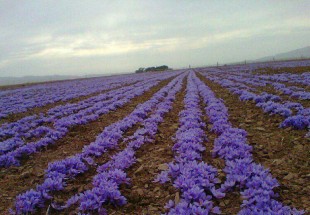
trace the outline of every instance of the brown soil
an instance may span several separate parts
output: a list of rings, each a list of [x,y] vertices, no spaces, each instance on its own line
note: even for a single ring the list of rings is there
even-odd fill
[[[245,129],[248,133],[248,143],[253,146],[253,156],[256,162],[261,164],[270,169],[273,176],[276,177],[281,186],[276,191],[280,194],[279,201],[287,205],[310,211],[310,202],[308,197],[310,193],[309,172],[310,142],[305,137],[306,131],[300,131],[278,128],[279,123],[284,119],[279,116],[270,116],[266,114],[252,102],[241,102],[238,97],[219,85],[197,74],[214,92],[218,98],[222,98],[229,111],[231,123],[236,127]],[[170,200],[179,201],[180,193],[169,183],[163,185],[152,181],[165,168],[164,164],[173,160],[173,154],[171,149],[174,144],[172,139],[179,126],[179,113],[184,107],[183,100],[185,93],[185,80],[182,91],[178,93],[172,110],[164,116],[164,122],[160,124],[155,142],[141,146],[136,152],[137,162],[127,172],[132,184],[128,186],[121,186],[121,192],[127,198],[128,204],[122,207],[116,208],[108,205],[108,214],[159,214],[165,212],[164,206]],[[34,187],[43,181],[44,170],[49,162],[65,158],[81,151],[84,146],[95,140],[96,136],[107,126],[127,116],[139,104],[149,99],[152,95],[169,82],[172,78],[154,87],[143,95],[133,99],[130,103],[115,111],[102,116],[96,121],[85,125],[73,127],[68,134],[54,145],[24,160],[21,167],[14,167],[0,170],[0,214],[12,206],[16,195]],[[96,173],[94,167],[74,180],[69,181],[65,191],[52,194],[61,203],[74,194],[91,188],[92,178]],[[238,214],[242,202],[240,191],[236,189],[221,200],[215,200],[215,204],[220,207],[222,214]],[[203,161],[217,168],[219,172],[219,178],[224,182],[225,176],[222,170],[225,165],[222,159],[210,157],[214,139],[218,136],[209,131],[210,126],[207,124],[206,134],[209,140],[205,142],[206,150],[203,156]],[[112,155],[125,148],[127,142],[120,142],[119,148],[110,151],[97,159],[100,164],[109,160]],[[141,125],[136,125],[124,134],[124,136],[130,135]],[[36,214],[46,214],[49,203],[45,207]],[[74,214],[74,208],[70,208],[62,214]],[[50,209],[49,214],[60,214],[54,210]],[[204,116],[203,120],[208,123],[208,117]]]
[[[212,157],[212,152],[214,145],[214,141],[218,136],[212,132],[210,130],[212,126],[210,124],[209,117],[205,113],[204,109],[207,105],[202,102],[201,101],[201,106],[204,114],[202,118],[203,120],[206,124],[207,125],[206,130],[206,134],[207,140],[205,143],[206,150],[203,154],[202,156],[205,163],[212,166],[216,168],[218,172],[218,178],[222,181],[220,182],[224,182],[226,178],[225,174],[223,170],[225,166],[225,162],[223,159],[216,157]],[[214,199],[213,202],[214,200],[216,206],[220,207],[221,211],[223,215],[237,214],[240,210],[240,206],[242,203],[241,195],[239,190],[235,189],[227,194],[224,198],[220,199]],[[198,77],[202,77],[200,76],[198,75]]]
[[[308,197],[310,192],[309,179],[309,156],[310,146],[309,141],[305,137],[306,131],[301,131],[289,129],[282,129],[278,128],[279,123],[284,119],[278,116],[271,116],[264,114],[260,108],[256,107],[254,103],[250,102],[241,102],[238,97],[222,87],[218,84],[212,82],[201,76],[199,77],[211,88],[218,98],[222,98],[226,106],[229,110],[230,120],[234,126],[244,129],[248,132],[248,138],[249,144],[253,146],[253,156],[256,162],[261,164],[270,169],[273,176],[276,177],[281,186],[278,190],[280,196],[279,200],[287,205],[302,209],[310,210],[310,202]]]
[[[54,197],[57,202],[63,204],[71,196],[84,191],[92,188],[92,181],[93,177],[97,174],[95,167],[90,167],[90,170],[83,174],[79,176],[74,180],[66,182],[67,186],[64,191],[55,193]],[[99,166],[109,161],[112,156],[125,149],[127,145],[127,141],[122,141],[118,146],[118,148],[110,151],[95,159],[96,162]],[[121,189],[122,194],[129,192],[129,195],[134,196],[130,191],[134,190],[133,182],[132,178],[130,174],[127,175],[131,178],[131,184],[128,186],[122,185],[122,191]],[[72,214],[78,212],[74,206],[72,207],[60,212],[55,210],[51,210],[51,214]],[[125,138],[134,134],[135,131],[139,128],[141,128],[141,124],[137,124],[124,133],[123,137]],[[122,210],[122,208],[117,208],[110,206],[108,206],[111,211],[117,209]],[[139,164],[143,162],[140,158],[138,154],[136,156]],[[143,170],[141,167],[138,172],[136,169],[133,174],[136,174]],[[130,207],[131,203],[130,203],[124,207]],[[48,206],[40,211],[46,211],[46,209]],[[132,213],[137,209],[133,208]],[[151,113],[147,114],[151,116]],[[163,150],[159,150],[160,153]],[[138,197],[133,197],[136,198]]]
[[[258,69],[253,73],[260,74],[270,74],[268,75],[283,73],[287,73],[300,74],[305,72],[309,72],[310,70],[310,66],[304,66],[306,67],[302,67],[286,68],[277,68],[279,69],[273,68],[264,68]]]
[[[128,202],[124,207],[117,208],[111,207],[107,210],[109,214],[159,214],[165,212],[164,205],[170,200],[175,200],[178,191],[169,183],[165,184],[155,183],[153,182],[156,176],[166,167],[164,164],[173,161],[173,153],[171,149],[174,144],[171,138],[174,136],[178,128],[178,113],[183,110],[183,99],[185,94],[186,80],[184,80],[182,90],[177,95],[171,111],[165,115],[164,120],[159,126],[157,135],[154,143],[144,145],[139,149],[137,150],[136,155],[138,162],[128,171],[128,175],[131,179],[131,187],[123,187],[121,190],[122,194],[127,198]]]
[[[102,132],[105,127],[121,119],[134,110],[137,105],[150,99],[152,95],[162,88],[164,86],[170,82],[173,78],[161,82],[157,85],[146,92],[141,96],[139,96],[131,100],[131,102],[118,109],[100,117],[97,121],[89,123],[85,125],[77,126],[73,127],[65,137],[59,140],[53,145],[39,153],[34,154],[27,159],[23,160],[21,167],[11,167],[7,169],[2,169],[0,172],[0,197],[2,197],[0,201],[0,212],[11,207],[15,196],[31,188],[35,187],[35,185],[43,181],[44,171],[47,167],[47,163],[61,159],[80,152],[84,145],[86,145],[94,141],[97,135]]]
[[[280,91],[277,91],[273,86],[268,84],[264,87],[256,87],[257,90],[261,92],[266,92],[271,94],[278,95],[281,99],[283,101],[288,101],[300,103],[305,108],[306,108],[310,107],[310,101],[308,100],[300,100],[296,98],[293,98],[288,95],[285,94]],[[297,86],[299,87],[301,86],[296,84],[296,85],[293,86]]]
[[[232,80],[230,81],[237,83],[241,83],[245,85],[255,89],[256,91],[253,93],[259,94],[264,92],[279,96],[280,97],[282,101],[288,101],[300,103],[305,108],[306,108],[310,107],[310,101],[306,100],[300,100],[296,98],[293,98],[288,95],[285,94],[280,91],[277,91],[272,85],[268,84],[267,85],[262,87],[261,86],[257,86]],[[299,84],[294,84],[294,86],[301,87],[306,89],[305,87]],[[221,76],[224,78],[226,77]],[[230,80],[229,78],[228,80]]]
[[[64,205],[67,200],[72,196],[92,188],[92,184],[93,178],[97,173],[96,169],[98,168],[95,166],[89,166],[89,170],[86,172],[78,176],[75,179],[66,181],[66,186],[64,190],[60,192],[54,192],[52,195],[54,199],[52,199],[60,205]],[[119,152],[125,149],[127,142],[123,141],[118,144],[117,148],[110,150],[99,157],[94,158],[95,161],[99,166],[109,161],[113,155],[115,155]],[[73,207],[78,205],[75,205],[63,211],[58,211],[50,208],[50,214],[73,214],[78,213],[78,209]],[[141,125],[137,124],[131,128],[123,134],[123,139],[134,134],[134,133]],[[44,213],[51,204],[47,203],[45,208],[43,208],[36,214]]]

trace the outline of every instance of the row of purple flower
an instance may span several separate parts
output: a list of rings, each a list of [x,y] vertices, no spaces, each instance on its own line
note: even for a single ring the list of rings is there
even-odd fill
[[[96,141],[91,143],[83,148],[82,152],[63,160],[51,163],[46,171],[44,183],[37,186],[35,190],[32,189],[16,197],[15,210],[16,214],[31,213],[37,208],[43,207],[46,200],[52,199],[52,192],[64,190],[68,179],[73,179],[78,175],[84,173],[92,166],[97,168],[98,175],[94,177],[93,189],[72,197],[68,201],[65,205],[61,207],[53,203],[54,208],[61,209],[68,207],[75,202],[80,201],[80,210],[85,211],[97,211],[101,213],[105,212],[101,205],[109,202],[118,205],[124,204],[125,199],[118,190],[120,184],[128,181],[125,173],[123,170],[127,168],[135,162],[134,155],[134,150],[146,142],[152,141],[157,131],[157,126],[162,120],[163,114],[170,110],[176,93],[180,90],[182,81],[184,74],[177,77],[166,86],[159,91],[149,100],[142,104],[138,105],[134,111],[123,119],[106,127],[102,133],[97,136]],[[113,157],[109,162],[98,167],[93,158],[98,157],[112,149],[117,148],[118,144],[123,138],[123,133],[138,123],[142,123],[142,127],[136,131],[134,135],[128,139],[130,140],[127,148]]]
[[[180,127],[176,136],[176,143],[173,148],[176,155],[174,162],[169,163],[169,169],[161,173],[156,180],[162,183],[169,182],[172,178],[174,187],[178,188],[182,193],[180,202],[176,204],[171,200],[167,205],[170,214],[211,214],[220,213],[219,208],[214,206],[212,199],[222,198],[237,186],[244,200],[239,214],[269,214],[276,215],[280,214],[284,215],[289,214],[303,214],[303,211],[298,211],[285,206],[276,200],[277,196],[274,192],[274,188],[279,186],[275,178],[272,177],[269,171],[262,166],[254,162],[251,153],[252,147],[247,144],[246,131],[237,128],[233,128],[228,118],[228,113],[227,109],[221,100],[216,98],[211,90],[202,82],[198,78],[193,76],[193,80],[188,82],[187,95],[185,99],[185,110],[180,113]],[[201,120],[201,112],[199,106],[198,90],[202,99],[206,106],[205,111],[212,126],[211,131],[218,135],[214,143],[213,156],[224,159],[226,166],[223,171],[226,173],[226,181],[217,189],[219,182],[217,178],[217,170],[201,161],[201,154],[205,149],[202,144],[205,138],[204,133],[205,126]]]
[[[292,98],[300,100],[310,100],[310,92],[306,91],[306,87],[310,82],[310,72],[306,72],[301,74],[302,75],[288,73],[284,73],[271,75],[265,75],[249,73],[241,73],[234,71],[233,72],[225,70],[225,73],[221,72],[221,75],[230,80],[247,84],[254,86],[259,86],[264,87],[268,84],[277,90],[283,93],[283,94],[290,95]],[[296,83],[306,85],[303,87],[291,86],[291,85]],[[287,85],[283,83],[289,83],[290,86],[286,86]],[[256,88],[252,88],[253,90]]]
[[[143,80],[145,77],[132,76],[124,75],[125,76],[108,77],[104,77],[80,80],[76,80],[60,82],[35,85],[29,87],[25,87],[12,90],[8,90],[0,91],[0,119],[9,116],[7,115],[23,112],[35,107],[40,107],[60,101],[67,101],[71,99],[89,95],[95,93],[99,93],[103,91],[122,86],[125,83],[132,83]]]
[[[70,128],[76,125],[86,124],[90,122],[98,119],[101,115],[106,114],[124,105],[137,96],[141,95],[152,87],[156,85],[161,81],[176,75],[176,73],[165,73],[160,76],[156,76],[145,81],[139,82],[133,85],[114,90],[104,94],[95,97],[94,100],[97,102],[91,106],[84,109],[79,106],[85,107],[85,102],[76,103],[75,108],[76,111],[70,112],[68,116],[65,114],[61,118],[59,115],[49,114],[45,115],[41,114],[32,118],[27,116],[28,123],[14,123],[14,129],[12,132],[14,136],[0,143],[0,167],[8,167],[12,165],[20,165],[19,158],[23,156],[32,154],[40,150],[41,148],[54,143],[67,134]],[[68,105],[64,105],[60,107],[57,107],[58,113],[65,113]],[[30,138],[37,137],[36,141],[27,143],[23,138]],[[41,126],[35,127],[44,123],[52,123],[54,127]],[[9,127],[4,131],[10,131]],[[34,128],[31,131],[30,128]]]
[[[233,93],[238,95],[241,101],[254,101],[258,107],[262,107],[263,111],[272,115],[275,114],[283,116],[285,119],[280,125],[280,127],[292,127],[296,129],[308,129],[310,125],[310,108],[304,108],[300,103],[287,101],[285,102],[281,102],[281,98],[279,96],[271,94],[264,92],[260,94],[256,94],[254,89],[242,83],[223,78],[218,77],[218,70],[217,72],[207,73],[202,73],[205,77],[217,83],[226,88]],[[298,112],[293,116],[293,110]]]
[[[179,128],[174,139],[175,143],[172,149],[175,155],[174,161],[168,164],[168,170],[163,172],[158,176],[157,181],[164,183],[172,182],[175,187],[181,191],[181,199],[179,203],[175,204],[171,201],[167,203],[168,214],[220,214],[220,210],[211,200],[222,198],[233,189],[238,188],[244,200],[239,214],[270,214],[275,215],[304,214],[304,212],[285,206],[277,200],[277,195],[273,190],[280,185],[267,169],[253,161],[251,146],[247,144],[246,131],[233,127],[229,121],[228,111],[221,99],[216,98],[213,92],[191,71],[187,78],[187,87],[184,101],[185,109],[179,113]],[[78,209],[84,213],[89,214],[96,212],[106,215],[105,204],[110,203],[121,206],[126,203],[126,199],[121,193],[119,188],[121,184],[125,184],[131,182],[125,171],[136,162],[135,151],[144,144],[153,142],[159,123],[163,121],[163,117],[171,108],[176,94],[181,88],[181,83],[186,73],[176,78],[158,92],[148,101],[140,105],[129,115],[122,120],[112,124],[104,129],[94,142],[84,147],[82,152],[63,160],[51,163],[46,171],[44,182],[37,187],[17,196],[13,214],[33,213],[37,208],[44,207],[47,200],[53,201],[53,192],[64,190],[69,179],[73,179],[89,170],[89,168],[96,168],[98,173],[93,179],[93,188],[73,196],[62,206],[54,202],[51,206],[60,210],[67,208],[79,203]],[[217,134],[214,144],[213,155],[222,158],[225,162],[226,167],[224,169],[226,176],[225,182],[221,184],[218,178],[216,169],[202,161],[202,154],[205,150],[204,144],[207,140],[205,133],[206,125],[202,120],[201,101],[205,105],[204,111],[208,118],[211,125],[210,132]],[[128,141],[126,148],[112,157],[110,161],[101,165],[97,164],[94,159],[107,152],[111,149],[115,149],[120,141]],[[138,123],[142,126],[131,136],[124,139],[123,133]]]

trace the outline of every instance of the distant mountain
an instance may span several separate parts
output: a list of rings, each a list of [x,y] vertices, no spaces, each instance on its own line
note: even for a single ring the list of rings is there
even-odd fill
[[[310,46],[308,46],[303,48],[302,48],[287,52],[274,55],[275,56],[269,56],[261,58],[260,58],[254,61],[264,61],[281,60],[297,59],[306,58],[310,58]]]
[[[71,76],[53,75],[51,76],[32,76],[14,77],[1,77],[0,80],[0,86],[7,85],[12,85],[30,83],[41,82],[54,81],[71,79],[82,78],[82,76]]]

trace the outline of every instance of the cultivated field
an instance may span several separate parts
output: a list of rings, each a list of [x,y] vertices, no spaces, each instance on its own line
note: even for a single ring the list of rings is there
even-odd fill
[[[0,92],[0,214],[166,214],[276,214],[307,214],[310,210],[310,153],[310,61],[283,62],[188,69],[174,71],[145,73],[30,85],[23,87],[3,88]]]

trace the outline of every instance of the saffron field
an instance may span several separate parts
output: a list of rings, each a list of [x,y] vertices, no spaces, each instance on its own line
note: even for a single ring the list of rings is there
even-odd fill
[[[7,87],[0,89],[0,214],[187,214],[275,214],[307,214],[310,210],[309,142],[310,138],[310,60],[304,60],[188,69],[94,78],[30,85],[22,87]]]

